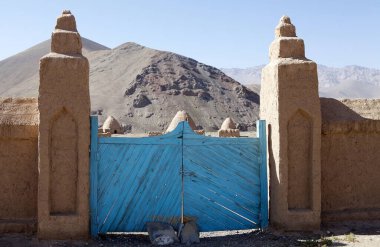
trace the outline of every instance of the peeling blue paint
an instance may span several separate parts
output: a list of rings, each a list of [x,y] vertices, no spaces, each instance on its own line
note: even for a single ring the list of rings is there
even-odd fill
[[[191,218],[196,219],[201,231],[208,231],[258,228],[267,226],[267,188],[266,159],[263,153],[266,149],[265,121],[258,122],[258,132],[261,138],[223,138],[207,137],[195,134],[191,129],[187,122],[181,122],[174,131],[161,136],[138,138],[108,137],[97,137],[98,117],[91,117],[91,234],[95,236],[100,233],[115,232],[127,232],[146,231],[145,223],[151,221],[161,221],[170,223],[175,226],[181,222],[182,216],[187,220]]]

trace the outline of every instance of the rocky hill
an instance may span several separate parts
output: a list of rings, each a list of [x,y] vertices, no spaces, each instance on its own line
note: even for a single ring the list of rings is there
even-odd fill
[[[50,40],[47,40],[15,55],[1,61],[0,62],[0,97],[9,96],[35,97],[38,95],[39,69],[39,59],[43,56],[50,52]],[[83,54],[87,56],[90,52],[102,50],[109,50],[109,48],[87,39],[82,38]]]
[[[341,98],[380,98],[380,70],[367,68],[358,66],[346,66],[342,68],[335,68],[322,65],[318,65],[319,89],[320,95],[324,97]],[[258,93],[260,86],[261,71],[264,65],[243,69],[236,68],[230,69],[220,69],[225,73],[243,84],[248,85],[248,87],[252,88]]]
[[[241,129],[252,129],[255,122],[258,117],[259,105],[259,96],[255,93],[215,68],[196,61],[190,58],[169,52],[155,50],[133,43],[127,43],[112,49],[84,39],[83,44],[84,54],[90,60],[90,88],[92,112],[100,115],[100,121],[104,121],[107,115],[112,115],[134,132],[159,131],[165,130],[178,110],[186,110],[192,117],[198,126],[208,131],[218,129],[225,118],[231,117],[239,124]],[[11,96],[38,96],[38,62],[40,57],[49,52],[50,48],[50,41],[46,41],[40,44],[14,56],[0,62],[0,97]]]

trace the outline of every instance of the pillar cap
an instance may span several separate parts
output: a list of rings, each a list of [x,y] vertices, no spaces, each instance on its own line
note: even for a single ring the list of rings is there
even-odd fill
[[[276,38],[283,37],[297,37],[296,34],[296,30],[295,26],[291,23],[291,18],[285,15],[281,17],[279,22],[275,30],[275,36]]]
[[[71,13],[69,10],[63,10],[61,15],[57,19],[55,29],[52,35],[51,44],[51,51],[55,53],[70,55],[82,55],[82,47],[81,38],[77,30],[75,17]]]
[[[57,22],[55,28],[56,29],[64,30],[68,31],[77,32],[76,23],[76,21],[74,15],[72,15],[70,10],[63,10],[61,15],[57,18]]]

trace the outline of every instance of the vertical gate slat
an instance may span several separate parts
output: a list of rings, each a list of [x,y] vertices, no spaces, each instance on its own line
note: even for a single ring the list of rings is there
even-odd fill
[[[257,123],[257,137],[259,138],[260,142],[260,174],[261,196],[261,205],[260,228],[263,229],[267,227],[268,225],[268,193],[267,170],[267,144],[266,125],[266,121],[264,120],[258,120]]]
[[[91,116],[90,119],[91,128],[90,157],[90,176],[91,180],[90,187],[90,205],[91,235],[95,237],[98,233],[97,207],[97,203],[98,197],[97,198],[98,184],[98,171],[97,156],[98,146],[97,148],[98,142],[98,120],[97,116]]]

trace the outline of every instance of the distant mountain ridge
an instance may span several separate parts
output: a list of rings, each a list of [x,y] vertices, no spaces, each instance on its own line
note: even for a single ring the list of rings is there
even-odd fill
[[[341,98],[380,98],[380,70],[354,65],[347,66],[340,68],[329,67],[322,65],[318,65],[318,74],[320,95],[324,97]],[[253,67],[244,69],[234,68],[226,69],[228,68],[222,68],[221,70],[228,75],[245,85],[254,84],[257,86],[253,86],[259,88],[257,85],[261,83],[261,71],[264,66],[263,65]]]

